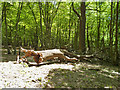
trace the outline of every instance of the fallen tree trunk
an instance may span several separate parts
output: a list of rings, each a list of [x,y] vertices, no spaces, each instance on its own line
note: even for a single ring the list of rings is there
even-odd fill
[[[61,58],[67,61],[71,61],[70,62],[74,61],[78,61],[79,58],[80,60],[83,59],[85,60],[89,58],[96,58],[101,59],[99,58],[94,55],[78,55],[71,53],[64,49],[57,49],[45,50],[39,51],[29,50],[23,49],[21,46],[21,51],[25,53],[25,56],[24,57],[19,60],[21,60],[28,63],[29,65],[29,63],[26,58],[29,57],[33,56],[34,61],[38,64],[44,61],[48,61],[47,60],[56,58],[56,57],[60,59]],[[74,57],[75,58],[70,58],[66,56]]]
[[[29,50],[23,49],[21,46],[21,51],[25,53],[25,54],[26,55],[19,60],[24,60],[28,57],[34,56],[33,57],[34,61],[38,64],[44,61],[46,61],[50,59],[53,59],[57,57],[57,58],[61,58],[66,60],[69,61],[75,61],[78,59],[74,58],[70,58],[64,55],[63,51],[62,53],[60,49],[56,49],[46,50],[39,51]]]

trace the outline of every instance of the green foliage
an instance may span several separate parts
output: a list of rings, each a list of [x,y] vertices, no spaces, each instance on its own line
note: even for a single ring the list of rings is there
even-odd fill
[[[73,10],[71,4],[73,3],[69,2],[61,2],[59,5],[59,2],[41,2],[39,8],[39,2],[23,2],[23,5],[21,11],[19,8],[19,2],[13,2],[11,3],[5,2],[6,10],[7,29],[7,33],[9,42],[8,44],[13,46],[16,38],[17,42],[20,42],[16,45],[18,46],[21,41],[21,44],[19,45],[23,45],[35,47],[36,42],[38,42],[36,47],[40,47],[51,48],[59,48],[63,46],[67,45],[69,50],[76,50],[76,52],[79,48],[79,40],[80,32],[79,34],[80,23],[78,17]],[[86,2],[86,29],[88,28],[88,39],[90,43],[90,45],[91,51],[95,51],[98,47],[97,43],[98,37],[98,26],[100,30],[99,33],[100,37],[99,38],[99,49],[105,47],[109,47],[110,39],[109,41],[110,36],[110,32],[111,8],[111,3],[109,2]],[[116,2],[113,2],[113,14],[112,31],[113,29],[112,34],[113,45],[114,43],[115,45],[115,37],[116,21],[115,23],[116,15]],[[6,41],[5,18],[3,3],[2,4],[3,19],[2,26],[2,40],[3,40],[2,44],[5,46]],[[81,2],[74,2],[74,7],[79,14],[80,14],[80,10],[81,6],[80,7]],[[18,23],[18,28],[16,32],[16,23],[18,18],[17,15],[18,10],[20,10],[20,19]],[[85,34],[86,48],[88,43],[87,40],[87,29],[86,31],[85,29]],[[118,38],[118,49],[119,47],[120,41],[118,36]],[[40,6],[41,8],[41,16],[43,17],[40,17]],[[120,32],[120,30],[118,30],[118,35]],[[119,23],[120,21],[120,17],[118,21]],[[118,25],[118,29],[120,28]],[[39,39],[38,40],[38,41],[35,40]],[[113,46],[114,49],[114,45]]]

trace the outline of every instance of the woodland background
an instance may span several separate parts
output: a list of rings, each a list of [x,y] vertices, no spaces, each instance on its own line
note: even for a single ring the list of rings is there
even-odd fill
[[[57,48],[62,48],[66,49],[71,52],[78,54],[93,54],[93,53],[97,55],[101,58],[101,60],[112,63],[114,65],[119,65],[120,61],[120,12],[120,7],[119,9],[120,3],[118,2],[58,2],[53,1],[49,2],[10,2],[12,3],[6,2],[2,2],[2,47],[7,49],[7,54],[12,54],[16,55],[20,46],[28,48],[30,47],[36,49],[34,50],[39,50]]]

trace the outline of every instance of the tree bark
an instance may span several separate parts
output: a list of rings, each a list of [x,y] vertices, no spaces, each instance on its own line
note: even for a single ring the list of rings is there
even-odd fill
[[[80,24],[79,33],[79,47],[80,53],[85,52],[86,49],[85,44],[85,27],[86,21],[85,10],[86,12],[85,2],[81,2],[81,8],[80,6],[81,16],[74,8],[74,4],[72,1],[72,8],[74,12],[75,12],[79,19]]]
[[[86,49],[85,45],[86,47],[85,42],[85,29],[86,21],[86,17],[85,13],[86,11],[85,2],[81,2],[81,13],[80,26],[80,30],[79,34],[80,32],[79,39],[79,47],[81,52],[85,52]]]

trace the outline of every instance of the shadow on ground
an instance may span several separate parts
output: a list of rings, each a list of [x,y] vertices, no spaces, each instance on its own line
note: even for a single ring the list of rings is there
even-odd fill
[[[115,70],[110,70],[107,68],[99,67],[95,68],[93,65],[93,67],[89,67],[89,64],[88,67],[84,66],[78,68],[71,71],[72,70],[59,69],[55,69],[51,71],[50,72],[47,78],[48,80],[46,87],[55,88],[105,88],[106,87],[110,88],[114,88],[119,86],[118,75],[120,75],[120,73],[113,71]]]

